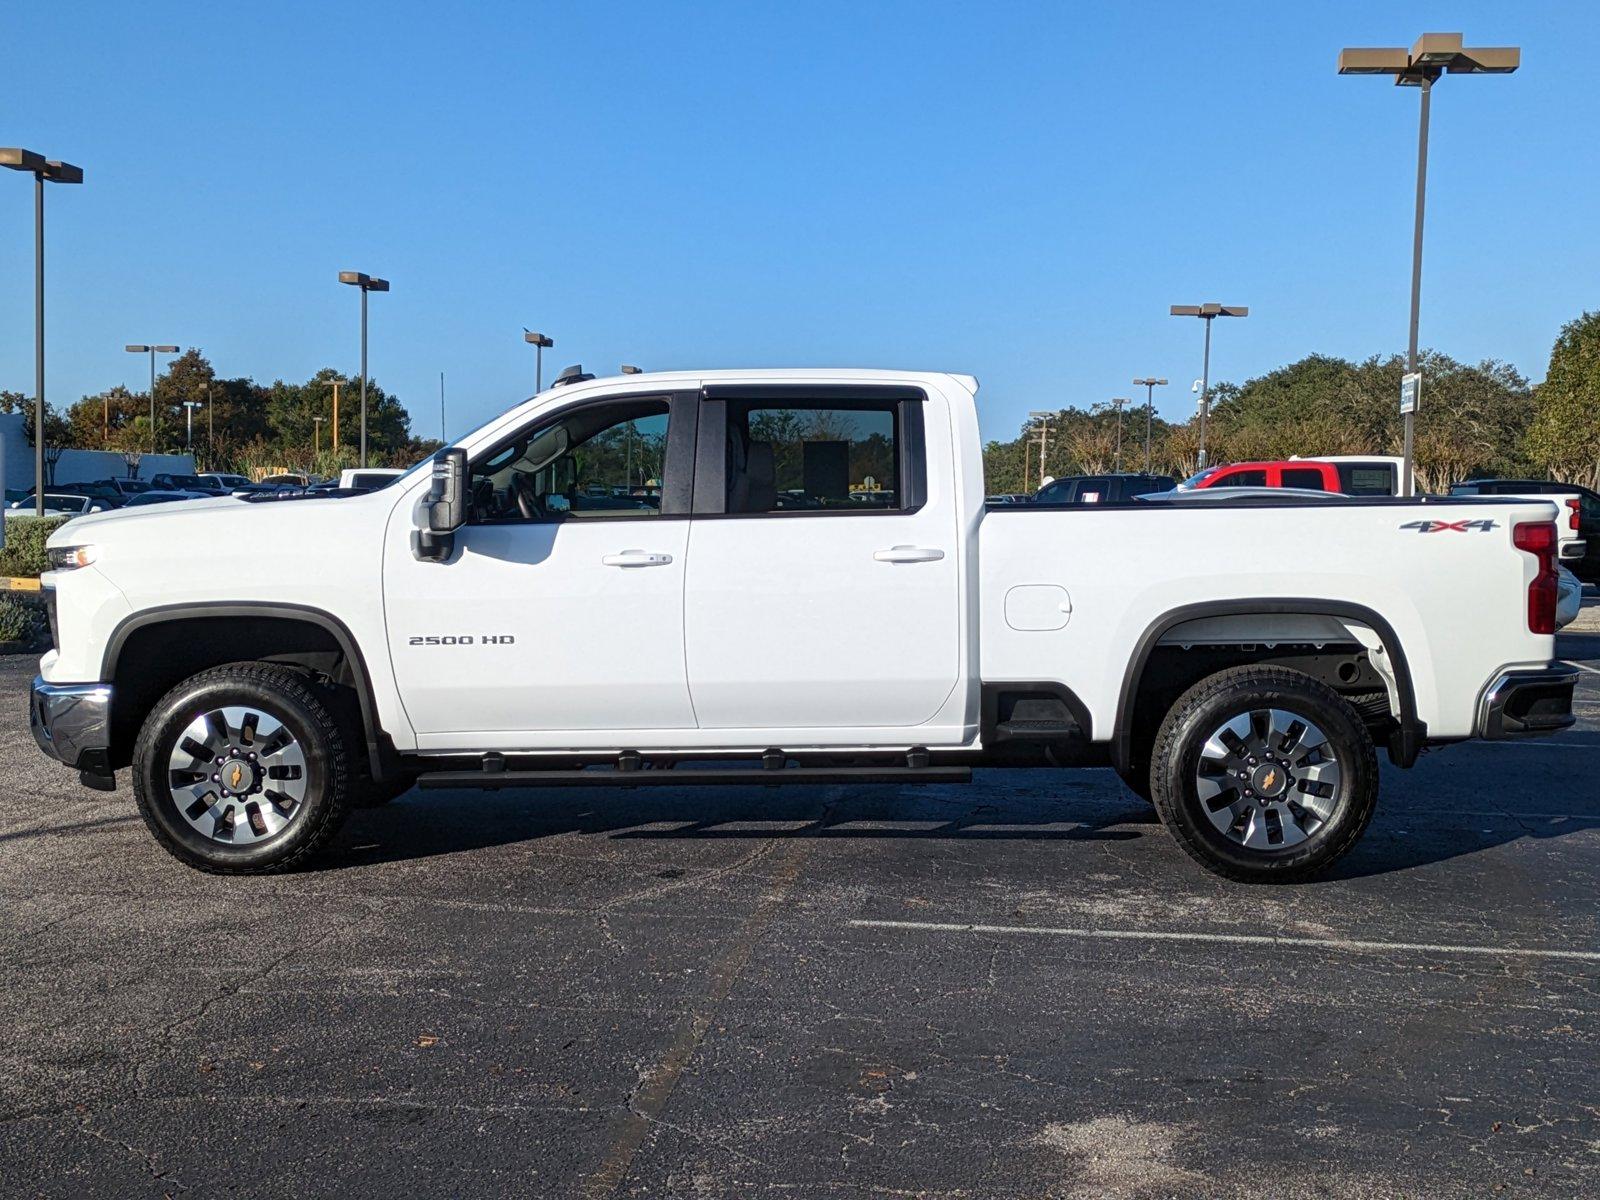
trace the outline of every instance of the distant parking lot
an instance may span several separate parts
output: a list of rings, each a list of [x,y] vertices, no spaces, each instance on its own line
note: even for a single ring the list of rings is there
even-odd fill
[[[186,1194],[1039,1197],[1596,1195],[1600,1182],[1600,617],[1593,608],[1558,651],[1585,669],[1576,728],[1544,743],[1459,746],[1393,772],[1371,832],[1329,880],[1295,888],[1245,888],[1200,873],[1109,772],[979,772],[973,787],[417,794],[356,818],[317,868],[277,879],[216,879],[186,870],[154,846],[127,793],[89,793],[36,753],[24,724],[29,659],[0,658],[0,1026],[0,1178],[8,1195],[136,1197]]]

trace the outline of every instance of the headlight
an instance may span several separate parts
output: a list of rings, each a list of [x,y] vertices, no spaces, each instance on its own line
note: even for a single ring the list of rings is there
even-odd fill
[[[47,549],[47,557],[50,569],[57,571],[68,571],[88,566],[96,560],[97,548],[92,545],[52,547]]]

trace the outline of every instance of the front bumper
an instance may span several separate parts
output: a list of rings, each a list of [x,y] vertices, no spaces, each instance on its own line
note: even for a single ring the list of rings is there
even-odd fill
[[[1572,711],[1573,692],[1579,674],[1576,668],[1562,663],[1540,668],[1516,668],[1503,671],[1491,682],[1480,701],[1478,721],[1478,736],[1491,739],[1536,736],[1552,733],[1570,727],[1576,719]]]
[[[30,726],[36,742],[44,753],[70,767],[77,768],[84,783],[103,784],[113,779],[110,757],[112,686],[104,683],[74,684],[52,684],[37,676],[32,685],[29,708]]]

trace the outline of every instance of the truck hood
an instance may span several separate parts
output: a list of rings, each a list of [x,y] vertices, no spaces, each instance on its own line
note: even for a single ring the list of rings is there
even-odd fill
[[[107,527],[118,524],[148,520],[179,521],[199,512],[231,509],[246,502],[231,496],[219,496],[200,500],[178,501],[168,505],[155,505],[117,508],[72,518],[53,534],[47,543],[52,545],[71,544],[82,540],[88,536],[97,535]]]

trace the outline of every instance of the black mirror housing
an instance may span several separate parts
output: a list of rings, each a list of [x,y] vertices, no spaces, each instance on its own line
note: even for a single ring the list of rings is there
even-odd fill
[[[455,533],[465,524],[467,515],[467,457],[464,449],[452,447],[438,451],[433,459],[430,489],[424,504],[426,527],[416,531],[413,541],[414,553],[418,559],[441,561],[449,558],[454,548]]]

